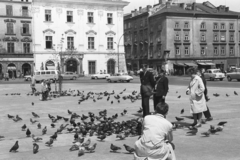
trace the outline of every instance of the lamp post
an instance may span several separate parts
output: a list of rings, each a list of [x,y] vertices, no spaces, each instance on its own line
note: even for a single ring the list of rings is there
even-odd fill
[[[119,62],[119,44],[121,40],[124,35],[124,32],[119,39],[117,46],[118,58],[118,73],[120,71]],[[115,43],[116,43],[116,42],[115,41]]]

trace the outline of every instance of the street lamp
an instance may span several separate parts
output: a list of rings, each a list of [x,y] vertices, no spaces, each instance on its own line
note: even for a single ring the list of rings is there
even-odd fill
[[[119,44],[121,40],[124,35],[124,32],[119,39],[118,43],[114,42],[116,45],[117,43],[117,47],[118,57],[118,72],[120,72],[119,63]]]

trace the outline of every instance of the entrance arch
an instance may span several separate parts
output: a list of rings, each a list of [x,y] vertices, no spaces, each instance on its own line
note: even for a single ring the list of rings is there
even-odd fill
[[[52,60],[48,60],[45,65],[45,70],[56,70],[55,64]]]
[[[22,66],[22,72],[24,76],[27,75],[31,75],[31,68],[30,64],[26,63],[25,62]]]
[[[115,74],[115,61],[113,59],[109,59],[107,63],[107,70],[108,74]]]
[[[77,60],[73,59],[69,59],[66,64],[66,72],[73,72],[77,73],[77,72],[78,68],[77,70],[78,65]]]
[[[7,69],[9,74],[9,78],[16,78],[16,65],[12,63],[8,64],[8,65]]]

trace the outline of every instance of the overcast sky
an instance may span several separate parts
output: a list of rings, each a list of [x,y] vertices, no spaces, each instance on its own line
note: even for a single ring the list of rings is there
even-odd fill
[[[130,10],[138,9],[141,5],[143,8],[146,7],[146,5],[152,5],[158,3],[158,0],[123,0],[126,1],[130,2],[130,4],[124,8],[124,13],[129,13],[132,11]],[[229,9],[231,10],[240,12],[240,0],[208,0],[210,2],[214,5],[217,6],[221,5],[225,5],[231,8]],[[196,0],[197,3],[201,3],[207,1],[207,0]]]

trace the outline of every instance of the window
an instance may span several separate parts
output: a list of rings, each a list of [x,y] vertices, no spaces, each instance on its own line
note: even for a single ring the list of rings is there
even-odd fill
[[[202,22],[200,28],[202,29],[206,29],[206,25],[203,21],[203,24]]]
[[[221,55],[225,55],[225,47],[223,46],[221,46]]]
[[[206,41],[206,38],[205,34],[201,34],[201,41],[204,42]]]
[[[184,52],[185,50],[185,55],[189,55],[189,48],[190,47],[186,46]]]
[[[179,28],[179,22],[175,22],[175,28]]]
[[[89,61],[88,64],[89,74],[96,74],[96,62],[94,61]]]
[[[231,29],[229,30],[234,30],[234,25],[235,24],[231,23],[229,28]]]
[[[45,71],[41,71],[41,75],[45,75]]]
[[[184,24],[184,28],[187,29],[189,28],[189,22],[185,22]]]
[[[93,12],[88,12],[88,23],[94,23],[94,21]]]
[[[107,20],[108,24],[113,24],[113,14],[111,13],[107,13]]]
[[[216,30],[218,29],[218,23],[214,23],[214,28],[213,26],[214,30]]]
[[[108,37],[107,40],[107,48],[109,49],[113,49],[113,38],[112,37]]]
[[[12,6],[10,5],[6,5],[6,15],[8,16],[12,16],[13,14],[12,10]]]
[[[52,49],[53,46],[52,43],[53,45],[52,40],[52,36],[46,36],[46,49]]]
[[[201,46],[201,55],[205,55],[206,54],[205,49],[205,47],[203,46]]]
[[[7,52],[10,53],[14,53],[14,43],[7,43]]]
[[[221,35],[221,41],[226,41],[225,35]]]
[[[229,50],[230,54],[230,55],[234,55],[234,47],[232,46],[230,46],[230,52]]]
[[[45,21],[51,21],[51,10],[45,10]]]
[[[180,47],[178,46],[175,47],[176,55],[180,55]]]
[[[29,34],[29,24],[25,23],[26,24],[23,24],[22,30],[22,34]]]
[[[230,41],[233,42],[234,40],[234,35],[230,35]]]
[[[24,53],[30,53],[30,43],[23,43],[23,49]]]
[[[214,41],[218,41],[218,34],[214,34]]]
[[[67,37],[67,49],[74,49],[74,37]]]
[[[67,11],[67,22],[73,22],[73,11]]]
[[[214,46],[214,55],[218,55],[218,47],[216,46]]]
[[[221,25],[221,30],[224,30],[225,28],[225,24],[223,22]]]
[[[88,37],[88,49],[94,49],[94,37]]]
[[[175,40],[179,41],[180,39],[180,35],[178,34],[175,35]]]
[[[7,34],[14,34],[13,25],[13,23],[7,23]]]
[[[160,58],[161,54],[161,45],[158,46],[158,52],[157,50],[158,54],[157,54]]]
[[[189,39],[189,35],[187,34],[185,34],[185,41],[188,41]]]
[[[153,57],[153,45],[152,47],[151,45],[150,49],[149,53],[150,51],[149,56],[152,57]]]
[[[50,71],[46,71],[46,74],[50,74],[51,72]]]
[[[28,7],[23,6],[22,9],[22,16],[27,17],[28,17]]]

